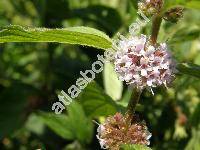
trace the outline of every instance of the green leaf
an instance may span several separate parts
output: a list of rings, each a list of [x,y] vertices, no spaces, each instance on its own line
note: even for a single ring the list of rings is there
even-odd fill
[[[132,95],[134,90],[131,88],[127,88],[124,93],[120,101],[118,101],[118,104],[123,105],[121,106],[127,107],[130,99],[131,99]]]
[[[89,143],[91,140],[92,139],[93,127],[92,121],[86,118],[85,114],[82,108],[78,103],[74,102],[68,106],[68,116],[63,114],[61,115],[57,115],[52,113],[48,113],[42,112],[38,113],[38,115],[46,125],[56,133],[65,139],[70,140],[77,140],[84,143]]]
[[[86,143],[90,143],[91,139],[92,141],[93,129],[93,125],[92,121],[87,118],[83,109],[81,105],[76,102],[74,102],[67,107],[68,111],[68,117],[73,128],[72,128],[71,132],[73,132],[78,140],[81,142]]]
[[[186,63],[180,63],[182,64],[178,64],[177,67],[178,70],[181,74],[185,74],[199,78],[200,78],[200,66],[198,65]]]
[[[186,3],[185,7],[195,9],[200,9],[200,1],[198,0],[193,0],[195,1],[191,1],[187,3]]]
[[[192,136],[187,145],[185,149],[186,150],[199,150],[200,148],[200,141],[199,143],[200,139],[200,130],[198,129],[199,130],[193,129],[192,130]]]
[[[73,143],[69,144],[65,145],[67,146],[62,150],[85,150],[81,144],[79,142],[75,141]]]
[[[151,150],[151,148],[141,145],[123,145],[120,150]]]
[[[193,113],[190,118],[190,122],[192,126],[198,128],[199,125],[200,127],[200,114],[199,116],[200,112],[200,102],[196,107]]]
[[[32,113],[27,120],[25,126],[26,129],[31,132],[37,135],[41,136],[44,132],[45,126],[44,124],[41,120],[36,114]]]
[[[102,88],[99,86],[94,82],[93,82],[89,84],[80,95],[80,96],[78,99],[78,100],[83,106],[83,107],[85,111],[87,116],[93,117],[106,116],[114,114],[120,109],[122,109],[120,105],[119,107],[112,98],[104,93]]]
[[[38,115],[41,120],[51,129],[57,134],[63,138],[65,139],[72,140],[76,137],[74,135],[71,131],[71,127],[72,128],[70,124],[70,120],[65,116],[67,115],[57,115],[53,113],[48,113],[40,112]]]
[[[130,1],[136,10],[137,8],[138,10],[138,0],[130,0]]]
[[[119,100],[121,98],[123,89],[123,85],[122,80],[121,82],[118,78],[118,76],[114,70],[114,66],[110,63],[106,63],[104,66],[104,70],[103,74],[104,80],[104,85],[106,93],[115,100]]]
[[[169,42],[172,43],[178,43],[182,42],[191,41],[198,39],[200,36],[200,29],[198,28],[193,28],[188,30],[188,27],[184,27],[186,28],[183,28],[176,32]]]
[[[89,46],[102,49],[107,49],[111,47],[112,43],[111,39],[101,31],[92,28],[86,27],[74,27],[59,29],[36,28],[26,28],[19,26],[13,25],[11,26],[3,27],[0,32],[0,43],[11,42],[52,42],[61,43],[76,44],[85,46]]]
[[[132,88],[127,88],[124,93],[123,96],[120,101],[119,101],[116,103],[124,107],[125,109],[127,107],[130,100],[132,96],[132,94],[136,91]],[[144,111],[144,106],[140,104],[137,104],[135,109],[136,109],[137,112],[141,112]]]
[[[18,83],[15,83],[14,85],[3,90],[0,94],[0,104],[1,102],[0,109],[0,139],[11,135],[17,130],[21,128],[24,123],[26,119],[26,114],[28,103],[29,97],[30,99],[33,95],[34,97],[34,89],[31,87],[27,85]]]
[[[185,4],[186,0],[165,0],[164,3],[164,10],[163,8],[164,12],[167,11],[172,8],[177,6],[178,5],[182,5],[183,6]]]
[[[165,0],[164,3],[164,11],[166,11],[171,8],[178,6],[182,6],[188,8],[195,9],[199,9],[200,7],[200,2],[197,0]]]
[[[93,5],[85,8],[76,9],[72,10],[72,17],[77,17],[97,23],[98,26],[102,27],[108,31],[109,32],[114,33],[120,28],[122,24],[122,20],[120,15],[119,12],[115,9],[110,7],[99,5]],[[116,22],[112,21],[114,20],[118,20]]]

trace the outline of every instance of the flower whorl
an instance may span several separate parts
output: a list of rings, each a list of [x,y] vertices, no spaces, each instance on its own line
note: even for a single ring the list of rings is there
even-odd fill
[[[166,43],[158,44],[156,46],[152,46],[145,35],[141,35],[140,37],[135,36],[131,37],[128,39],[121,40],[118,45],[118,50],[116,53],[114,62],[115,66],[115,70],[118,74],[119,75],[119,79],[126,82],[127,84],[136,86],[139,89],[143,89],[146,87],[151,89],[153,87],[159,86],[163,84],[166,86],[168,84],[174,79],[173,75],[176,70],[175,68],[175,64],[168,50]]]
[[[161,9],[163,6],[163,0],[142,0],[138,3],[138,6],[139,10],[140,10],[144,13],[149,16],[157,14],[161,11]]]
[[[143,122],[139,121],[138,117],[136,116],[133,117],[133,121],[130,125],[130,123],[127,123],[126,117],[124,117],[121,113],[117,113],[113,116],[111,116],[107,118],[104,124],[99,125],[98,130],[97,128],[98,133],[97,137],[99,140],[101,147],[101,148],[106,149],[115,150],[119,150],[121,145],[124,144],[134,144],[149,145],[150,143],[149,138],[150,140],[151,134],[147,129],[145,122]]]

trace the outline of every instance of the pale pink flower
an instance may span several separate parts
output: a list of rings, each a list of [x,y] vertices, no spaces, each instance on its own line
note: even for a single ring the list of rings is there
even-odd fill
[[[171,83],[174,78],[174,74],[176,70],[175,68],[175,64],[173,60],[166,44],[166,43],[157,44],[156,46],[152,46],[149,41],[147,37],[144,35],[142,35],[138,37],[137,36],[131,37],[128,39],[124,39],[120,41],[118,46],[118,50],[116,53],[114,63],[115,67],[115,71],[118,73],[119,77],[120,80],[124,81],[129,85],[133,85],[140,89],[148,88],[152,90],[152,87],[156,87],[164,84],[166,86]]]

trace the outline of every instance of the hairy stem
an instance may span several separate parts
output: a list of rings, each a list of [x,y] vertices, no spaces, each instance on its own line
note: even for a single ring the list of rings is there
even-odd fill
[[[142,90],[135,89],[131,98],[128,105],[126,115],[128,120],[131,121],[132,121],[135,111],[137,103],[138,104],[142,91]]]
[[[152,28],[151,41],[154,46],[157,42],[157,39],[160,27],[162,20],[162,19],[161,15],[157,15],[155,17],[154,15],[152,26]]]

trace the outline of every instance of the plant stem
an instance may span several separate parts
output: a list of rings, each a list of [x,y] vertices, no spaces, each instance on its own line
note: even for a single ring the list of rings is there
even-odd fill
[[[135,111],[137,103],[138,104],[142,91],[142,90],[135,89],[131,98],[128,105],[126,114],[128,121],[132,121]]]
[[[151,41],[154,46],[157,42],[157,39],[160,27],[162,20],[162,19],[161,15],[157,14],[159,15],[155,15],[153,19],[152,28]]]

